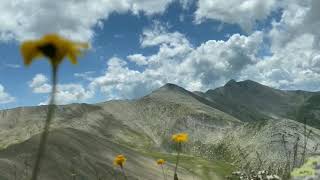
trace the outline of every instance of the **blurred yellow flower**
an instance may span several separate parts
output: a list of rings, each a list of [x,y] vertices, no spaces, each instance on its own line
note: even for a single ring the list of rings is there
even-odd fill
[[[72,64],[76,64],[77,62],[77,56],[81,55],[81,50],[86,49],[88,48],[88,44],[84,43],[74,42],[64,38],[56,34],[50,34],[43,36],[41,39],[37,40],[32,40],[26,41],[22,43],[20,48],[22,55],[24,59],[24,64],[26,65],[30,65],[34,59],[42,57],[47,57],[54,66],[58,66],[66,56],[67,57],[69,58]]]
[[[294,177],[299,177],[314,176],[316,173],[316,165],[320,163],[320,157],[310,157],[300,168],[296,168],[291,172],[291,176]]]
[[[124,155],[117,155],[114,160],[114,165],[119,166],[122,168],[124,165],[126,161],[126,159]]]
[[[172,141],[173,141],[177,143],[181,143],[189,141],[188,140],[188,134],[186,133],[180,133],[172,135],[172,139],[171,137]]]
[[[158,165],[161,165],[165,164],[165,160],[163,159],[158,159],[157,162]]]

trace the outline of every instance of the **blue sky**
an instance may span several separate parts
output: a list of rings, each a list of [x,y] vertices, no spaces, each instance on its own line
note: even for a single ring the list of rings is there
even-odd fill
[[[250,79],[269,86],[282,89],[299,89],[313,91],[319,90],[320,62],[320,46],[319,39],[320,14],[317,10],[320,6],[316,0],[308,0],[301,2],[297,0],[275,0],[265,1],[255,0],[231,1],[213,0],[161,0],[157,1],[139,0],[109,0],[55,1],[43,0],[15,1],[5,0],[0,2],[0,37],[0,109],[22,106],[33,106],[47,103],[50,90],[50,68],[48,62],[42,59],[37,60],[29,67],[24,67],[19,50],[19,45],[23,40],[38,38],[47,33],[55,32],[74,40],[90,42],[92,48],[79,59],[79,64],[75,66],[66,61],[60,66],[58,104],[77,103],[92,103],[115,99],[130,99],[143,96],[167,83],[174,83],[192,91],[204,91],[224,85],[230,79],[241,80]]]

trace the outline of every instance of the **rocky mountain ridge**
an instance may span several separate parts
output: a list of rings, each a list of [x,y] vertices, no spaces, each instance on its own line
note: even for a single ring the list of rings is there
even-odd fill
[[[166,157],[169,161],[169,168],[174,160],[174,148],[170,141],[171,134],[179,132],[187,132],[190,136],[190,141],[185,147],[184,153],[186,157],[180,172],[183,179],[221,179],[233,169],[246,165],[258,168],[267,168],[271,166],[275,168],[281,168],[288,160],[297,163],[304,148],[303,138],[305,130],[303,123],[308,116],[307,128],[310,133],[307,145],[307,152],[315,152],[320,142],[319,118],[318,120],[319,93],[315,92],[293,91],[284,91],[271,88],[249,80],[238,82],[231,80],[225,86],[205,92],[191,92],[173,84],[168,84],[139,99],[131,100],[118,100],[95,104],[74,104],[57,106],[50,136],[50,145],[46,162],[43,168],[43,179],[68,179],[69,175],[67,171],[72,166],[79,171],[79,177],[86,179],[95,179],[98,171],[101,176],[111,178],[119,175],[112,165],[112,157],[119,153],[128,154],[128,171],[130,179],[162,179],[161,172],[154,163],[155,159],[159,157]],[[46,114],[47,106],[25,107],[0,111],[0,179],[9,179],[12,175],[14,170],[24,172],[26,168],[21,159],[27,160],[31,164]],[[293,158],[293,150],[288,157],[288,149],[294,148],[297,143],[297,156]]]

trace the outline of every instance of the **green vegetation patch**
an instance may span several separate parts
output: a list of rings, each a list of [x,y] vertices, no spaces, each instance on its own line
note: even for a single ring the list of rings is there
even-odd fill
[[[231,174],[231,173],[234,169],[235,168],[228,163],[221,161],[211,161],[203,159],[203,158],[185,155],[181,155],[180,158],[179,166],[182,167],[188,171],[204,180],[210,180],[214,177],[218,177],[219,178],[224,179],[224,177]],[[174,154],[170,154],[155,152],[144,152],[145,155],[153,157],[155,159],[159,159],[161,158],[173,164],[176,162],[176,155]]]

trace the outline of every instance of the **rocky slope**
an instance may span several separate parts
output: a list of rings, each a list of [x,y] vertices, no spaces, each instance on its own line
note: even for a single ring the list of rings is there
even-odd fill
[[[318,114],[317,93],[298,91],[283,91],[267,87],[252,81],[236,82],[232,80],[223,87],[205,92],[190,92],[173,84],[167,84],[141,99],[132,100],[110,101],[93,105],[83,104],[74,104],[62,106],[58,106],[52,126],[48,151],[42,172],[43,179],[70,179],[70,168],[76,168],[79,177],[86,179],[95,179],[97,172],[107,179],[116,176],[120,178],[119,174],[112,165],[112,158],[117,154],[122,153],[128,156],[127,168],[130,179],[162,179],[161,170],[154,164],[155,159],[162,157],[169,159],[168,170],[172,170],[172,164],[174,160],[174,146],[170,142],[170,135],[177,132],[187,132],[190,136],[190,141],[184,148],[185,157],[181,161],[183,167],[179,173],[185,179],[221,179],[236,166],[250,166],[258,169],[271,167],[280,168],[288,161],[294,164],[298,164],[304,151],[304,132],[309,133],[306,152],[316,152],[320,143],[320,133],[317,121]],[[0,111],[0,179],[11,179],[15,171],[28,175],[24,161],[32,162],[39,136],[47,110],[47,105],[37,107],[25,107]],[[313,119],[309,124],[306,132],[301,120],[312,115]],[[296,154],[291,149],[297,148]]]
[[[216,104],[213,105],[217,108],[234,116],[243,121],[250,121],[265,120],[271,118],[287,118],[297,120],[297,112],[302,105],[311,97],[317,93],[301,91],[284,91],[268,87],[255,82],[249,80],[238,82],[231,80],[224,86],[213,90],[210,90],[200,95]]]

